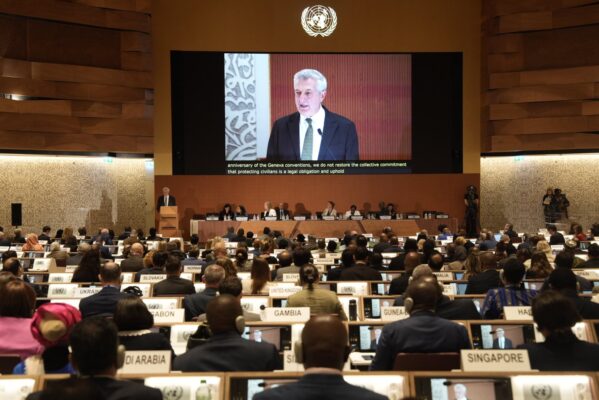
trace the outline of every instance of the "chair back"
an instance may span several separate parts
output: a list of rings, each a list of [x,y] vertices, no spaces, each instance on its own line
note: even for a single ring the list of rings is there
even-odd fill
[[[20,356],[15,354],[2,354],[0,357],[0,374],[13,374],[13,369],[21,360]]]

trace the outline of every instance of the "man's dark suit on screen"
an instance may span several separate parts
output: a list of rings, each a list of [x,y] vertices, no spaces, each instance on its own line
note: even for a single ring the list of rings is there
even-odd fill
[[[359,146],[356,128],[354,123],[348,119],[325,109],[325,118],[318,160],[359,160]],[[300,114],[297,112],[281,118],[275,121],[269,140],[267,152],[267,159],[272,160],[301,160],[300,139]],[[319,132],[314,132],[314,136],[320,134]]]
[[[83,318],[84,318],[96,315],[114,315],[118,301],[123,298],[130,296],[129,294],[120,292],[120,289],[113,286],[105,286],[101,291],[93,295],[84,298],[80,301],[79,308]]]
[[[176,200],[174,196],[169,195],[168,198],[168,204],[165,204],[165,200],[163,195],[161,195],[158,199],[156,210],[157,208],[157,211],[160,211],[160,207],[165,206],[176,206]]]
[[[504,345],[503,349],[514,349],[512,341],[509,339],[504,337]],[[500,345],[499,344],[499,339],[497,338],[493,340],[493,349],[501,349]]]
[[[346,382],[341,375],[329,374],[305,374],[299,381],[279,386],[254,395],[254,400],[290,400],[311,399],[334,400],[379,400],[388,399],[386,397],[357,386],[352,385]]]

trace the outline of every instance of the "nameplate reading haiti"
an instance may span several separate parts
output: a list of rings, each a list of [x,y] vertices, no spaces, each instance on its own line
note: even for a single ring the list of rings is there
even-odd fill
[[[578,276],[580,276],[588,279],[592,279],[594,280],[599,279],[599,270],[573,270],[574,273]]]
[[[270,297],[279,298],[286,298],[293,294],[294,294],[302,290],[302,286],[271,286],[269,289],[269,295]]]
[[[461,354],[462,368],[464,372],[522,372],[531,370],[530,362],[527,350],[461,350]]]
[[[164,274],[143,274],[141,275],[140,276],[140,283],[156,283],[166,279],[166,275]]]
[[[184,322],[184,309],[149,309],[150,313],[154,316],[154,323],[180,323]]]
[[[511,321],[512,320],[520,321],[525,320],[533,320],[532,311],[530,306],[507,306],[503,307],[505,320]]]
[[[171,364],[171,352],[168,350],[164,351],[126,351],[125,356],[125,362],[122,369],[118,372],[124,374],[135,374],[158,373],[169,373]]]
[[[381,309],[381,320],[388,322],[396,321],[408,318],[410,316],[405,309],[405,307],[396,306],[392,306],[388,307],[383,306]]]
[[[307,322],[310,318],[310,307],[296,307],[280,308],[272,307],[264,309],[263,321],[272,322]]]

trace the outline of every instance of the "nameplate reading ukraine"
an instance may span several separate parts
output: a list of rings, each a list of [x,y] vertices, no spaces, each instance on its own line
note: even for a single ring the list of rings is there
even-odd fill
[[[310,307],[288,307],[284,308],[272,307],[270,308],[264,308],[263,321],[272,322],[307,322],[310,318]]]
[[[125,356],[125,362],[122,369],[118,371],[123,374],[135,374],[158,373],[169,373],[171,365],[171,352],[168,350],[162,350],[160,351],[126,351]]]
[[[409,315],[405,309],[405,307],[396,306],[392,306],[388,307],[384,306],[381,309],[381,320],[386,322],[390,322],[405,319],[409,317]]]
[[[532,311],[530,306],[506,306],[503,308],[504,312],[504,316],[505,320],[512,321],[533,320]]]
[[[462,350],[461,353],[462,368],[464,372],[522,372],[531,370],[529,356],[527,350]]]

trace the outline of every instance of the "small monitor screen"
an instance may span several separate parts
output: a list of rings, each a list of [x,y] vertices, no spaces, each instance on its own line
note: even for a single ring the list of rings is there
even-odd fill
[[[473,345],[474,349],[514,349],[518,346],[527,343],[535,343],[535,332],[534,325],[531,323],[521,325],[509,324],[471,324],[471,329]]]
[[[383,327],[382,325],[351,325],[349,328],[350,344],[356,350],[362,352],[372,352],[376,351],[376,347],[378,344]]]
[[[286,307],[287,305],[287,299],[273,298],[272,301],[273,307],[280,308]]]
[[[230,397],[228,398],[239,400],[251,400],[257,394],[265,390],[297,381],[300,378],[242,378],[232,377],[230,384]]]
[[[393,306],[394,302],[394,298],[364,298],[364,314],[365,318],[369,319],[373,318],[376,319],[381,317],[381,307],[388,307]]]
[[[512,399],[512,394],[511,383],[509,378],[462,378],[458,379],[436,378],[420,378],[416,377],[415,382],[417,397],[424,400],[442,400],[465,399],[476,399],[495,400]]]
[[[273,327],[261,326],[253,326],[249,327],[246,327],[241,337],[258,342],[267,342],[275,345],[278,351],[289,350],[291,349],[291,330],[290,326],[277,326]]]

